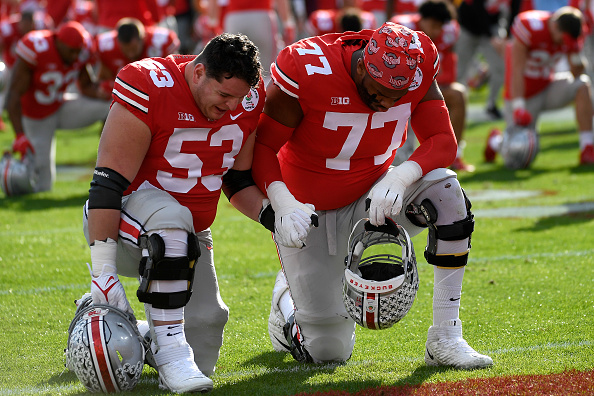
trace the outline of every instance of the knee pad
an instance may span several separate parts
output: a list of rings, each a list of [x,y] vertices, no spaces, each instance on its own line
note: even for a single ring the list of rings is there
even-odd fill
[[[449,254],[437,255],[437,240],[450,241],[462,240],[468,238],[468,248],[470,248],[470,243],[471,235],[474,229],[474,216],[471,211],[471,203],[462,188],[466,208],[467,216],[463,219],[447,225],[436,225],[438,214],[437,210],[430,199],[425,199],[418,205],[413,203],[409,204],[406,210],[406,214],[409,220],[415,225],[422,227],[428,227],[428,244],[424,254],[425,258],[429,264],[444,267],[461,267],[467,265],[468,255],[468,251],[461,254]],[[426,224],[419,222],[415,216],[421,215],[425,218]]]
[[[137,292],[137,296],[140,302],[151,304],[154,308],[167,309],[172,309],[184,307],[190,299],[193,285],[196,261],[200,255],[200,250],[198,240],[194,233],[188,233],[188,249],[186,257],[165,257],[165,244],[161,236],[157,234],[146,235],[140,236],[140,247],[148,250],[148,257],[143,257],[140,263],[139,270],[139,274],[141,278],[141,282]],[[182,291],[168,293],[154,292],[149,292],[150,283],[154,280],[185,280],[189,283],[187,289]]]

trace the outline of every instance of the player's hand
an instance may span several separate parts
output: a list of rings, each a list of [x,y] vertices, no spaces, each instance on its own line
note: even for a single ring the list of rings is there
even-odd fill
[[[422,176],[422,170],[416,162],[410,161],[406,161],[396,167],[392,168],[370,191],[366,200],[366,208],[369,212],[369,220],[372,225],[377,226],[385,224],[385,217],[394,217],[398,215],[402,209],[404,192],[408,187]]]
[[[296,200],[283,182],[277,181],[270,184],[266,190],[275,214],[274,231],[276,242],[288,247],[300,248],[304,246],[308,234],[312,227],[318,225],[318,218],[313,205],[309,204],[304,204]]]
[[[23,132],[18,132],[14,141],[13,144],[12,148],[13,152],[17,152],[21,154],[21,158],[24,158],[26,154],[27,150],[29,150],[33,153],[35,152],[32,145]]]
[[[96,277],[92,276],[91,287],[91,295],[93,300],[93,304],[105,304],[113,306],[125,312],[133,313],[133,312],[126,296],[125,291],[115,271],[115,267],[107,265],[105,265],[101,274]]]
[[[527,126],[531,124],[532,120],[532,115],[524,108],[520,107],[515,109],[513,113],[514,123],[519,126]]]

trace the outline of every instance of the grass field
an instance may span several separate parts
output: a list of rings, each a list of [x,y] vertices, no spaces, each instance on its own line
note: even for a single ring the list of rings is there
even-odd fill
[[[530,170],[507,171],[499,159],[495,165],[482,163],[482,149],[489,129],[502,123],[468,123],[466,159],[478,167],[474,174],[461,174],[459,179],[473,201],[476,224],[463,290],[461,315],[465,337],[474,348],[493,357],[495,364],[491,369],[462,371],[424,366],[423,355],[427,329],[431,323],[432,269],[422,257],[427,232],[415,237],[420,279],[418,296],[409,314],[391,329],[379,332],[357,328],[357,341],[352,358],[344,365],[300,365],[287,356],[273,352],[268,339],[267,324],[271,292],[278,266],[275,249],[266,231],[234,210],[225,200],[221,200],[219,214],[212,228],[215,245],[215,257],[222,297],[231,310],[214,382],[213,395],[288,395],[329,391],[357,392],[381,386],[412,385],[515,375],[545,374],[594,369],[594,209],[594,167],[578,167],[578,138],[572,121],[554,119],[541,126],[541,152]],[[67,339],[67,329],[74,312],[73,301],[89,289],[89,276],[85,263],[91,260],[81,229],[82,206],[86,198],[99,135],[99,125],[83,130],[58,132],[58,162],[62,167],[53,191],[20,198],[0,198],[0,395],[45,394],[77,395],[86,392],[74,374],[65,370],[63,352]],[[140,383],[132,394],[145,395],[159,393],[156,372],[147,366]],[[586,211],[550,216],[548,207],[572,208],[571,204],[584,204]],[[8,148],[14,135],[0,132],[0,148]],[[136,280],[123,280],[129,297],[135,295]],[[130,301],[140,318],[143,312],[140,302]],[[496,193],[503,190],[519,193],[505,197]],[[594,393],[594,383],[590,383],[585,394]],[[537,388],[526,394],[538,394]]]

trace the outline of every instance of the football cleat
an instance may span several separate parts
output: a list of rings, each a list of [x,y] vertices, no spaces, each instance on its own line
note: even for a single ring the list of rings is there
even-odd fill
[[[289,289],[284,274],[282,270],[278,272],[273,290],[273,294],[272,299],[268,327],[270,339],[274,350],[278,352],[287,352],[289,348],[285,345],[286,339],[283,330],[286,321],[279,307],[279,301],[284,292]]]
[[[207,392],[213,389],[213,381],[202,373],[194,361],[194,355],[192,350],[182,333],[171,334],[171,337],[175,337],[176,342],[156,351],[156,345],[153,341],[150,348],[158,366],[157,370],[159,374],[159,388],[177,393],[194,392]],[[164,359],[167,360],[173,356],[178,357],[173,360],[160,364]]]
[[[493,120],[499,120],[503,118],[503,116],[500,111],[495,105],[491,105],[491,106],[486,107],[485,111],[489,118]]]
[[[467,164],[461,157],[457,157],[454,161],[450,167],[452,170],[460,172],[474,172],[475,170],[475,166],[471,164]]]
[[[594,165],[594,146],[592,145],[586,145],[582,151],[581,149],[580,158],[580,165]]]
[[[497,151],[492,146],[498,147],[500,142],[502,138],[502,132],[498,129],[492,129],[488,136],[484,152],[484,156],[485,162],[490,163],[494,162],[497,154]]]
[[[181,360],[175,360],[169,363],[159,366],[159,389],[168,390],[176,393],[197,392],[207,392],[213,389],[213,381],[202,373],[197,366],[193,359],[188,358]]]
[[[460,319],[456,319],[442,322],[439,326],[431,326],[428,331],[428,335],[425,352],[425,361],[428,366],[450,366],[459,369],[478,369],[488,367],[492,365],[493,361],[489,356],[483,355],[474,350],[462,337],[462,327]]]

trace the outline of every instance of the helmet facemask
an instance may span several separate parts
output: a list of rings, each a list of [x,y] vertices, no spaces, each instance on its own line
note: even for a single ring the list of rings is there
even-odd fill
[[[405,229],[391,220],[386,218],[387,224],[377,227],[372,225],[367,221],[362,232],[353,237],[354,231],[359,223],[354,228],[349,241],[349,254],[345,259],[346,263],[345,276],[343,280],[343,300],[347,311],[356,323],[363,327],[371,329],[386,329],[401,320],[411,308],[418,289],[418,276],[414,248]]]

